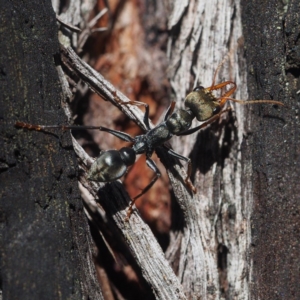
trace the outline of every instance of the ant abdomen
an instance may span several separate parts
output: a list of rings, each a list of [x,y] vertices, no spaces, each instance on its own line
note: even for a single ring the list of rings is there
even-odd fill
[[[136,156],[134,150],[128,147],[124,147],[119,150],[110,150],[101,152],[100,156],[95,160],[90,169],[88,173],[88,179],[92,181],[103,182],[109,182],[114,181],[122,177],[126,173],[128,166],[132,165],[135,161]]]

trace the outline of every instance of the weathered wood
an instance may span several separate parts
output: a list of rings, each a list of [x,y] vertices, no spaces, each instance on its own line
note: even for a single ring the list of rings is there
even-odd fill
[[[1,21],[0,66],[1,88],[1,172],[0,176],[1,190],[1,284],[4,299],[102,299],[93,263],[93,245],[79,194],[76,173],[76,161],[72,149],[69,133],[55,135],[17,130],[13,124],[18,120],[46,124],[57,124],[67,122],[60,104],[62,93],[55,65],[55,58],[59,53],[56,20],[50,1],[1,1],[0,17]]]
[[[179,267],[179,275],[188,297],[196,299],[219,299],[224,296],[231,300],[235,297],[245,298],[248,290],[248,281],[246,275],[248,268],[245,258],[249,247],[247,236],[250,231],[250,217],[243,206],[243,194],[241,188],[241,145],[243,137],[244,108],[238,105],[232,105],[235,111],[233,115],[223,116],[224,120],[213,124],[200,132],[189,136],[171,140],[175,151],[191,158],[193,163],[193,172],[192,179],[199,192],[189,201],[189,214],[183,231],[181,247],[186,249],[181,253]],[[173,12],[170,18],[169,28],[171,32],[169,40],[170,72],[170,78],[177,102],[177,106],[183,106],[183,101],[187,93],[198,84],[208,88],[212,83],[213,75],[217,67],[232,48],[232,54],[221,69],[216,81],[233,80],[238,84],[238,90],[235,96],[239,99],[247,99],[246,78],[243,72],[243,59],[238,44],[238,39],[242,36],[239,1],[189,1],[183,11],[180,1],[174,1],[174,10],[181,11],[179,15]],[[174,260],[170,252],[169,259]]]
[[[248,67],[249,93],[252,98],[277,99],[284,102],[286,108],[275,108],[264,106],[251,108],[246,116],[249,120],[243,149],[245,153],[243,160],[249,159],[252,163],[252,168],[243,171],[251,178],[253,189],[252,194],[253,202],[251,224],[251,251],[248,263],[251,264],[250,289],[250,299],[300,299],[299,283],[300,273],[299,265],[300,261],[299,255],[300,247],[299,233],[300,223],[299,211],[300,207],[300,187],[299,183],[300,171],[300,145],[299,140],[300,130],[298,113],[299,109],[300,69],[300,48],[299,31],[300,2],[296,0],[285,2],[273,0],[269,1],[242,1],[244,35],[245,33],[246,57]]]

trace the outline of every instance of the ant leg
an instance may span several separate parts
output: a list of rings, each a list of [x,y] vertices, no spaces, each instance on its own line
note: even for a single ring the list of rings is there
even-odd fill
[[[219,102],[220,108],[222,108],[228,100],[228,96],[229,98],[235,91],[237,87],[235,82],[231,81],[226,81],[216,85],[212,85],[212,86],[205,89],[206,90],[210,91],[220,89],[230,84],[234,85],[223,95],[218,99],[220,99]]]
[[[176,103],[177,102],[173,101],[172,102],[169,107],[165,115],[164,120],[165,122],[169,117],[174,111]]]
[[[180,136],[182,136],[191,134],[201,129],[206,127],[210,124],[212,123],[219,118],[222,114],[227,112],[231,110],[231,107],[228,107],[219,113],[215,115],[207,121],[196,127],[182,132],[178,134],[175,135]]]
[[[231,81],[227,81],[220,83],[216,85],[213,85],[205,89],[210,91],[220,89],[226,86],[227,85],[232,84],[233,86],[227,93],[226,91],[226,95],[229,91],[230,92],[229,95],[233,94],[237,87],[235,82]]]
[[[237,88],[235,83],[234,82],[234,86],[226,92],[225,93],[225,94],[220,97],[220,107],[223,107],[228,100],[229,97],[235,92],[236,88]]]
[[[144,106],[145,108],[144,120],[143,120],[148,130],[150,130],[149,115],[149,105],[143,102],[137,101],[131,101],[125,102],[121,101],[119,97],[117,95],[116,90],[113,94],[116,101],[121,105],[131,105],[140,106]]]
[[[223,59],[219,64],[217,67],[215,72],[213,78],[212,86],[214,86],[215,81],[219,71],[224,64],[233,54],[236,50],[237,47],[232,48],[228,53],[227,53]],[[238,43],[239,45],[239,42]]]
[[[126,219],[124,220],[128,221],[132,213],[133,209],[133,205],[134,205],[136,200],[148,191],[154,184],[161,175],[161,174],[154,161],[148,157],[146,159],[147,166],[155,172],[155,175],[149,184],[143,189],[141,193],[134,197],[131,202],[128,209]]]
[[[99,126],[83,126],[79,125],[79,126],[74,125],[68,126],[70,125],[37,125],[21,122],[16,122],[14,127],[21,128],[25,128],[29,130],[44,131],[51,129],[73,130],[79,130],[96,129],[102,131],[107,132],[114,135],[122,140],[129,142],[134,142],[134,138],[130,136],[130,135],[120,131],[110,129],[105,127]]]
[[[107,132],[115,136],[124,141],[130,142],[134,142],[136,140],[128,134],[120,131],[114,130],[104,127],[103,128],[102,126],[97,128],[101,131]],[[90,129],[92,128],[87,128]]]
[[[184,181],[188,188],[194,193],[196,193],[196,189],[192,183],[190,179],[191,174],[192,170],[192,168],[191,159],[183,156],[177,153],[171,149],[168,149],[168,153],[173,156],[179,159],[183,160],[188,163],[187,176]]]

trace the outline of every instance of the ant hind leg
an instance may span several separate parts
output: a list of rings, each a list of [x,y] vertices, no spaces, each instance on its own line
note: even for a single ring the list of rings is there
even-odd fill
[[[147,166],[155,172],[155,176],[153,177],[151,181],[141,192],[141,193],[134,197],[130,203],[130,204],[127,211],[127,215],[125,221],[129,221],[129,219],[133,211],[133,205],[134,205],[136,200],[147,192],[154,184],[161,175],[161,174],[154,161],[148,157],[146,159]]]
[[[184,180],[185,183],[188,188],[194,193],[198,192],[192,183],[190,179],[191,174],[192,170],[192,168],[191,159],[183,156],[177,153],[171,149],[168,149],[168,153],[172,156],[185,161],[188,163],[187,176]]]

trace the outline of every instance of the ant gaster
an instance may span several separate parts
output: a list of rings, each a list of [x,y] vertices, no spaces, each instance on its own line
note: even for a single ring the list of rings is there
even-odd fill
[[[196,190],[190,180],[191,170],[191,160],[177,153],[165,145],[174,135],[178,136],[189,135],[205,127],[219,118],[220,115],[230,110],[230,108],[223,109],[225,104],[229,100],[243,104],[264,103],[269,103],[279,105],[283,105],[281,102],[269,100],[256,100],[246,101],[234,99],[230,97],[236,91],[236,84],[232,81],[226,81],[214,86],[214,80],[212,86],[205,88],[201,86],[196,87],[192,92],[187,95],[184,104],[186,109],[179,109],[174,112],[175,102],[172,102],[165,115],[163,122],[151,129],[149,122],[149,107],[147,104],[135,101],[129,101],[121,105],[141,105],[145,106],[144,122],[147,129],[145,133],[139,136],[133,137],[123,132],[110,129],[105,127],[89,126],[51,126],[33,125],[21,122],[16,122],[16,126],[18,127],[36,130],[43,130],[52,128],[73,129],[96,129],[110,133],[122,140],[133,143],[132,147],[124,147],[119,150],[112,150],[102,151],[99,156],[91,166],[88,172],[88,179],[93,181],[104,182],[109,182],[117,180],[125,174],[128,168],[135,163],[136,155],[145,153],[147,166],[154,171],[155,175],[149,184],[131,201],[127,214],[127,219],[130,218],[135,200],[147,192],[161,175],[159,170],[151,157],[157,147],[165,147],[170,155],[182,160],[188,163],[187,177],[184,180],[188,188],[195,193]],[[224,88],[231,84],[231,88],[218,98],[213,95],[212,91]],[[194,118],[204,123],[194,128],[190,129],[192,122]],[[116,100],[120,101],[115,93]]]

